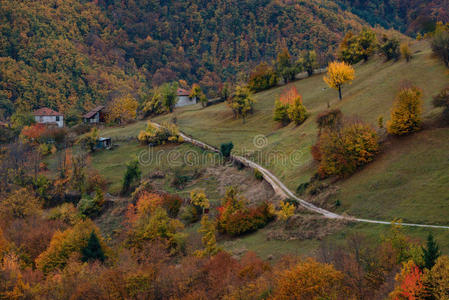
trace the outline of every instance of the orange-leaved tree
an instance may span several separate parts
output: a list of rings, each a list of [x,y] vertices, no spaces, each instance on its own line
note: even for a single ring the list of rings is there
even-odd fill
[[[323,77],[324,81],[332,88],[337,89],[339,93],[339,99],[342,100],[342,93],[341,91],[343,84],[348,83],[355,79],[355,72],[352,66],[344,62],[333,61],[328,66],[327,75]]]
[[[414,300],[423,299],[422,294],[424,290],[423,280],[423,276],[422,272],[416,264],[411,260],[405,263],[404,263],[400,273],[396,275],[395,279],[397,283],[394,290],[390,294],[390,298],[394,300]]]
[[[293,267],[278,273],[273,299],[337,299],[343,295],[342,283],[343,279],[343,274],[335,269],[333,265],[320,263],[310,258],[300,262]]]
[[[420,129],[421,125],[422,103],[422,91],[418,88],[414,86],[402,87],[397,96],[391,112],[391,118],[389,122],[387,122],[387,130],[390,134],[399,135],[405,135],[416,131]]]

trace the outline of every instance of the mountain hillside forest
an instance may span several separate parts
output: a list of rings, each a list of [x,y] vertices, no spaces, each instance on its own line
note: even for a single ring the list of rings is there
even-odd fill
[[[315,51],[318,65],[325,66],[334,58],[339,42],[348,31],[359,32],[363,26],[378,24],[406,32],[412,36],[434,30],[436,21],[448,22],[447,7],[444,1],[406,1],[395,2],[387,1],[340,2],[326,1],[257,1],[253,0],[237,1],[109,1],[102,0],[94,1],[76,0],[27,1],[1,0],[0,5],[0,58],[0,119],[7,120],[17,112],[26,112],[45,106],[64,113],[72,124],[76,123],[80,114],[98,105],[110,103],[112,100],[130,95],[141,104],[154,94],[154,89],[167,82],[183,80],[190,86],[195,83],[199,83],[209,97],[217,97],[225,87],[239,82],[248,76],[247,72],[261,62],[273,63],[281,49],[288,48],[293,58],[299,59],[305,55],[304,51]],[[363,16],[379,16],[374,19]]]
[[[449,22],[448,2],[441,0],[292,1],[282,0],[207,1],[79,0],[0,0],[0,299],[371,299],[418,300],[449,299]],[[192,103],[180,107],[181,98]],[[46,122],[45,117],[54,117],[55,122]]]

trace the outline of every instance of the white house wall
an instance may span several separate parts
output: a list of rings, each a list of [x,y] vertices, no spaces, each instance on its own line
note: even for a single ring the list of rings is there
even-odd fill
[[[64,125],[63,116],[59,116],[59,121],[56,121],[56,116],[35,116],[35,121],[38,123],[46,124],[47,123],[55,123],[59,126],[57,127],[63,127]]]
[[[196,104],[196,98],[190,98],[187,96],[178,96],[178,100],[175,107],[182,107],[184,106]]]

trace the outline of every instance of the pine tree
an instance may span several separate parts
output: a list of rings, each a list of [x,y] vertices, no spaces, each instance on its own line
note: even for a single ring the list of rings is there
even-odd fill
[[[105,259],[105,255],[103,251],[102,247],[98,238],[94,231],[92,231],[88,242],[87,246],[81,250],[82,257],[82,261],[84,262],[96,260],[100,260],[102,263]]]
[[[441,254],[439,247],[437,243],[434,239],[432,233],[429,233],[427,240],[426,247],[422,247],[423,253],[424,267],[428,269],[429,271],[434,266],[436,261]]]

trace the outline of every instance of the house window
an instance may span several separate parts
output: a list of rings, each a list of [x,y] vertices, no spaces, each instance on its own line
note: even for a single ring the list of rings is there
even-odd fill
[[[56,122],[59,122],[60,118],[59,116],[56,116]]]

